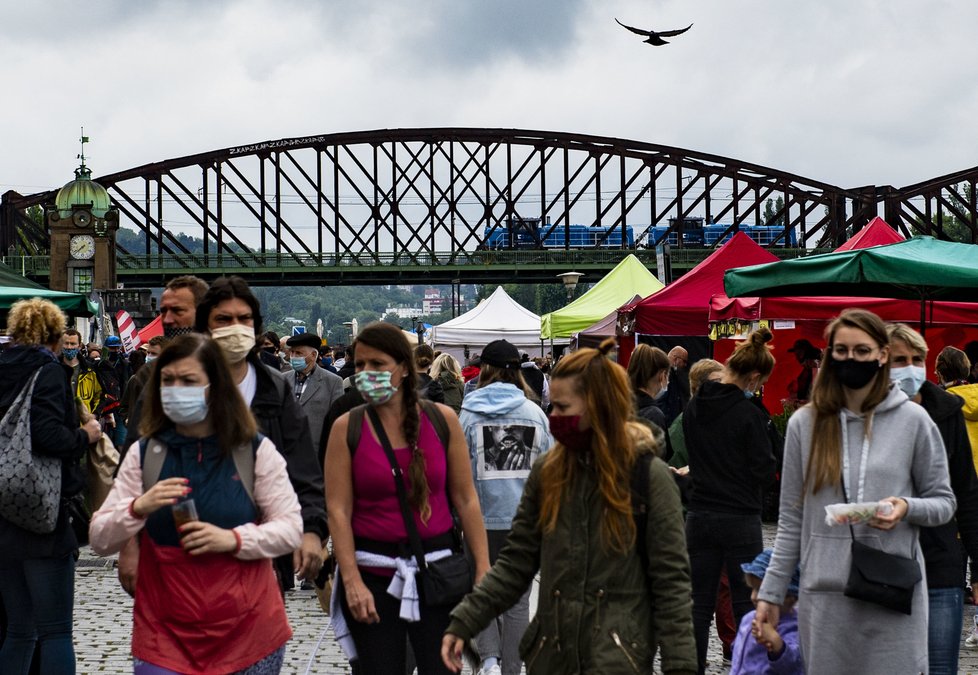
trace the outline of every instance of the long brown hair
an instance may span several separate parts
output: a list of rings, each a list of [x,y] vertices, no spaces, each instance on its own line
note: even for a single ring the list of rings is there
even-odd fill
[[[251,441],[258,431],[257,424],[232,377],[226,360],[220,347],[212,340],[200,334],[189,334],[172,339],[163,350],[155,363],[150,380],[145,390],[144,414],[140,420],[139,431],[142,436],[151,437],[175,425],[164,413],[160,397],[161,375],[163,368],[184,358],[193,357],[200,362],[209,380],[208,414],[222,453],[229,454],[233,448]]]
[[[355,345],[363,344],[382,352],[393,358],[396,363],[406,369],[407,373],[399,386],[402,393],[403,430],[412,455],[408,470],[408,503],[417,510],[423,522],[427,522],[431,514],[429,500],[430,490],[425,473],[426,465],[423,453],[418,444],[420,425],[418,408],[417,375],[414,350],[399,327],[389,323],[377,321],[369,324],[358,333]]]
[[[845,392],[831,361],[835,334],[840,327],[854,328],[867,333],[880,349],[887,347],[889,342],[885,323],[874,313],[860,309],[851,309],[845,311],[830,323],[825,334],[827,344],[821,361],[822,365],[814,382],[810,404],[815,412],[810,455],[803,485],[814,494],[825,486],[835,486],[840,484],[841,470],[841,437],[842,431],[839,413],[845,404]],[[887,396],[890,388],[889,365],[888,360],[879,370],[859,412],[865,413],[873,411]]]
[[[630,477],[637,455],[636,443],[629,432],[632,407],[632,394],[626,370],[606,357],[615,347],[615,338],[608,338],[596,349],[588,348],[580,349],[560,361],[552,373],[552,379],[566,379],[572,382],[576,392],[585,399],[587,414],[594,435],[591,447],[603,508],[602,539],[606,547],[625,554],[635,543],[636,533],[632,512]],[[541,472],[541,502],[539,524],[544,532],[554,532],[560,509],[581,466],[576,455],[559,442],[546,456]]]

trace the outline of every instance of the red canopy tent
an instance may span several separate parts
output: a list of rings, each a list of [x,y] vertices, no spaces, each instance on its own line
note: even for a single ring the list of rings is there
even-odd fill
[[[730,298],[722,292],[711,298],[709,316],[711,326],[728,322],[752,322],[766,321],[776,336],[772,345],[778,365],[765,388],[767,403],[773,412],[778,406],[771,403],[787,397],[787,385],[797,375],[794,355],[786,351],[803,338],[819,349],[824,347],[824,330],[827,323],[846,308],[858,307],[873,311],[886,321],[907,323],[916,326],[920,323],[920,303],[915,300],[851,297],[806,297]],[[928,306],[927,331],[926,337],[929,347],[927,372],[933,377],[933,365],[940,350],[947,345],[963,347],[966,342],[978,338],[978,305],[958,302],[929,302]],[[903,237],[878,216],[836,251],[855,250],[903,241]],[[732,352],[737,340],[717,340],[714,347],[715,358],[722,361]]]
[[[775,256],[760,246],[744,233],[739,232],[690,271],[663,289],[639,302],[623,306],[618,311],[619,335],[624,337],[640,335],[705,338],[709,333],[709,305],[711,297],[723,292],[723,276],[728,269],[778,261]],[[635,341],[625,339],[619,348],[619,362],[626,365]],[[675,343],[684,342],[676,338]]]
[[[875,216],[867,225],[835,250],[836,252],[863,249],[874,246],[894,243],[904,241],[904,237],[881,218]]]

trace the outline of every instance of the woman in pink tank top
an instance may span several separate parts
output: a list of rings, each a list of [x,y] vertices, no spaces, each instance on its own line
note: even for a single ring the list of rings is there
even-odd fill
[[[349,658],[357,661],[363,674],[405,672],[406,642],[410,639],[420,675],[449,672],[439,657],[441,639],[453,607],[429,604],[415,592],[413,558],[390,463],[368,415],[363,416],[359,443],[352,450],[347,444],[350,414],[339,417],[330,434],[325,461],[327,508],[340,581],[336,592],[340,617],[333,619],[333,630]],[[412,349],[401,330],[391,324],[376,322],[361,331],[355,344],[356,387],[378,416],[405,480],[408,504],[426,556],[458,549],[451,510],[458,514],[466,544],[474,557],[477,583],[489,568],[486,534],[472,477],[466,441],[455,413],[445,405],[435,404],[448,429],[448,447],[444,446],[432,422],[418,403],[417,378]]]

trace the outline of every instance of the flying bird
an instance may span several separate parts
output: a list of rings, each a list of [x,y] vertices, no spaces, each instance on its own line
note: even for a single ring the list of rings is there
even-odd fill
[[[648,39],[643,41],[654,46],[660,46],[670,43],[663,37],[674,37],[686,32],[691,28],[693,24],[683,29],[664,31],[645,30],[629,26],[622,23],[616,18],[615,20],[619,25],[633,33],[644,36]]]

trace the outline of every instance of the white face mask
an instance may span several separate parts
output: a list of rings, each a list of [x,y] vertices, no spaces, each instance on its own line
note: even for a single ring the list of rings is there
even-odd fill
[[[241,324],[234,325],[218,328],[211,331],[211,336],[218,344],[231,365],[239,363],[255,348],[256,341],[255,332],[253,327]]]
[[[926,368],[919,366],[909,365],[903,367],[895,368],[891,368],[890,374],[890,378],[909,398],[913,398],[919,391],[926,379]]]
[[[164,414],[175,424],[195,424],[204,421],[209,413],[206,393],[209,385],[203,386],[164,386],[160,387],[161,402]]]

